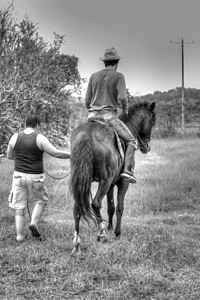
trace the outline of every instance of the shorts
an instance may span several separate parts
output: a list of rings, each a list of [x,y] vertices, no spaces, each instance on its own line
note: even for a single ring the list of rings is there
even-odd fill
[[[48,194],[47,189],[44,183],[45,178],[44,174],[29,174],[15,171],[13,175],[12,188],[8,199],[9,203],[9,207],[15,209],[24,209],[27,207],[27,203],[28,199],[37,201],[38,203],[46,205],[48,201]]]

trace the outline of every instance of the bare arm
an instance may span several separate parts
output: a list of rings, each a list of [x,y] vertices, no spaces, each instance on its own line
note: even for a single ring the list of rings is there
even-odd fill
[[[14,134],[11,138],[8,145],[7,152],[7,158],[13,160],[14,160],[14,149],[13,151],[17,138],[18,135],[16,134]]]
[[[7,158],[13,160],[14,160],[14,152],[9,142],[7,150]]]
[[[54,157],[65,159],[69,159],[70,157],[70,153],[66,151],[57,149],[58,148],[54,147],[46,137],[40,134],[38,134],[36,142],[38,147],[46,153]]]
[[[86,93],[85,100],[86,108],[89,109],[90,107],[90,105],[92,97],[92,92],[91,83],[91,79],[90,77],[89,81]]]
[[[127,115],[128,113],[128,100],[126,90],[126,85],[124,76],[121,72],[120,75],[118,79],[117,87],[118,95],[118,99],[121,103],[121,107],[124,114]]]
[[[128,113],[128,99],[126,98],[124,99],[120,99],[121,101],[121,107],[124,114],[127,115]]]

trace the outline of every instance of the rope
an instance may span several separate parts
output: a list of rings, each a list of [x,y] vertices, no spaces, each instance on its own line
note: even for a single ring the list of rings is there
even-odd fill
[[[47,175],[53,179],[55,179],[59,180],[63,179],[68,176],[71,172],[68,173],[64,176],[60,178],[57,178],[52,176],[45,170],[44,170]],[[27,200],[27,206],[28,214],[31,222],[31,216],[29,204],[29,197]]]
[[[67,177],[71,172],[68,173],[62,177],[58,178],[59,177],[55,177],[51,175],[44,169],[44,172],[51,178],[57,180],[61,180]]]
[[[53,179],[60,180],[61,180],[67,177],[71,172],[68,173],[64,176],[60,178],[58,178],[51,176],[44,168],[45,173],[50,177]],[[31,215],[29,205],[29,197],[27,200],[27,206],[28,214],[31,221]]]

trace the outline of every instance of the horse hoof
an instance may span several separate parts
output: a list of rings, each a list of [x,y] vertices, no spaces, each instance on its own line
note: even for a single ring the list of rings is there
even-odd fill
[[[120,239],[121,235],[121,233],[115,233],[115,235],[116,239]]]
[[[113,230],[113,226],[109,224],[107,228],[108,232],[109,231]]]
[[[106,236],[102,238],[102,243],[107,243],[108,239],[108,237]]]
[[[100,241],[105,242],[105,241],[107,242],[108,237],[107,239],[106,229],[105,231],[106,226],[102,221],[99,227],[100,227],[99,233],[98,231],[97,236],[97,241],[100,242]]]
[[[72,249],[71,255],[75,257],[79,257],[81,254],[81,252],[80,247],[78,250],[75,246],[73,250]]]
[[[80,256],[81,255],[81,251],[80,244],[79,242],[74,242],[74,247],[71,253],[72,256]]]
[[[105,243],[108,241],[108,238],[106,234],[101,234],[97,235],[97,242],[98,242],[102,241],[100,242]]]

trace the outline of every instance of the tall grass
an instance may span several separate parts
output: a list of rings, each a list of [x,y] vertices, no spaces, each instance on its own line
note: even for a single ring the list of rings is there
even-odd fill
[[[124,214],[122,220],[122,237],[116,240],[113,233],[109,233],[109,241],[105,244],[96,242],[96,228],[81,224],[82,254],[80,258],[71,257],[72,243],[74,229],[73,212],[73,201],[68,192],[69,177],[62,180],[53,179],[46,175],[46,183],[49,193],[49,203],[40,227],[43,237],[43,242],[33,238],[26,228],[26,241],[20,245],[15,242],[15,228],[13,215],[8,208],[7,200],[11,186],[13,163],[4,159],[0,164],[1,172],[0,176],[1,180],[0,190],[1,198],[0,223],[0,299],[105,299],[138,299],[155,300],[200,299],[200,218],[199,209],[200,197],[199,172],[200,168],[199,153],[200,139],[174,140],[153,140],[151,152],[145,156],[137,151],[135,173],[139,184],[131,185],[126,196]],[[69,172],[69,161],[45,157],[45,170],[54,177],[61,177]],[[106,208],[106,201],[103,201],[102,216],[107,219]],[[29,217],[26,213],[26,223],[29,224]],[[94,193],[97,185],[92,187]],[[30,203],[31,210],[34,203]]]

